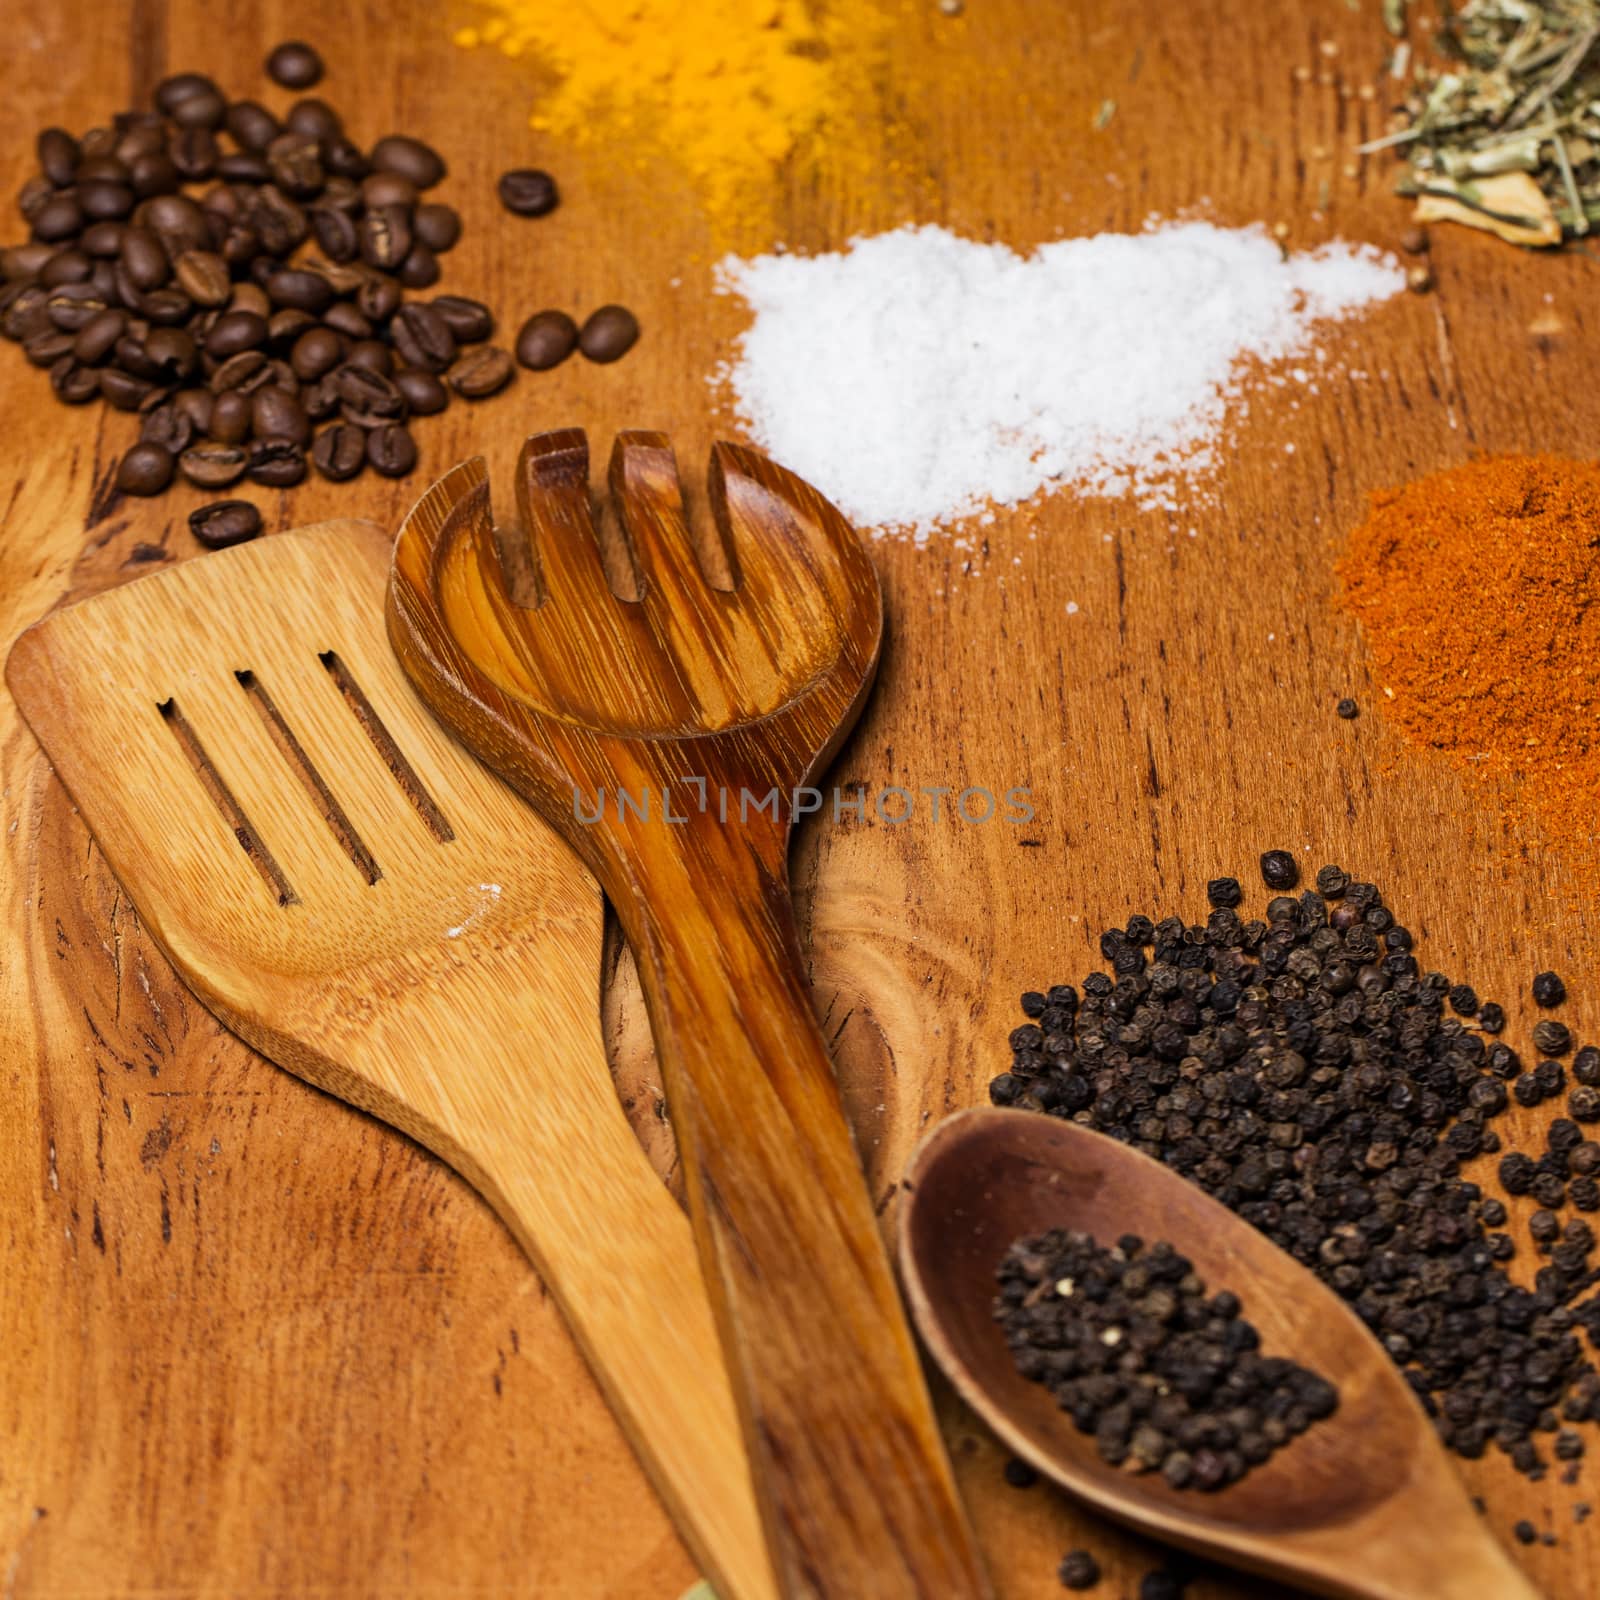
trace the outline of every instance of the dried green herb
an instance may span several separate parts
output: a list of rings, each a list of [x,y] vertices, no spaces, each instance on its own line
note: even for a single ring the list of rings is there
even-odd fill
[[[1407,162],[1398,190],[1437,202],[1433,214],[1473,223],[1525,244],[1552,244],[1587,233],[1600,219],[1600,0],[1470,0],[1444,19],[1438,43],[1448,62],[1417,67],[1405,100],[1406,127],[1361,147],[1364,153],[1394,147]],[[1397,36],[1405,30],[1409,0],[1387,0],[1384,23]],[[1505,180],[1518,173],[1531,182]]]

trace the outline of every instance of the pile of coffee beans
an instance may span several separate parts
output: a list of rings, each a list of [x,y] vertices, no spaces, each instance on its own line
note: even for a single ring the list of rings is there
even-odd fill
[[[37,140],[39,167],[18,200],[31,237],[0,252],[0,331],[48,374],[57,398],[74,405],[97,397],[140,418],[140,438],[120,462],[115,485],[125,494],[156,495],[180,475],[204,490],[222,489],[245,479],[272,487],[292,486],[312,467],[337,482],[369,468],[391,478],[409,473],[418,458],[410,422],[443,411],[453,396],[476,401],[501,391],[516,374],[512,353],[488,344],[496,320],[482,303],[459,295],[407,298],[434,285],[462,230],[457,211],[426,196],[447,175],[443,157],[419,139],[392,132],[365,150],[346,133],[340,113],[322,99],[302,97],[281,118],[255,100],[229,100],[210,78],[181,72],[158,85],[153,109],[125,111],[79,137],[61,128],[45,128]],[[543,371],[577,348],[596,363],[616,360],[638,339],[638,325],[625,309],[608,305],[579,328],[518,339],[525,364]],[[297,40],[275,48],[265,66],[276,83],[297,91],[313,87],[324,73],[317,51]],[[557,203],[548,174],[521,172],[501,184],[527,214],[541,215]]]
[[[1600,1114],[1600,1102],[1578,1091],[1600,1087],[1600,1049],[1574,1055],[1567,1116],[1552,1120],[1539,1157],[1510,1152],[1498,1163],[1501,1185],[1539,1204],[1530,1230],[1544,1261],[1524,1288],[1505,1269],[1517,1252],[1505,1202],[1462,1176],[1463,1163],[1502,1150],[1493,1122],[1513,1095],[1526,1105],[1563,1093],[1567,1072],[1553,1055],[1530,1068],[1498,1037],[1504,1013],[1417,960],[1414,935],[1396,920],[1376,888],[1330,866],[1317,873],[1316,890],[1271,898],[1262,918],[1241,918],[1236,880],[1215,879],[1205,923],[1137,916],[1101,935],[1101,949],[1112,970],[1022,997],[1028,1023],[1011,1033],[1012,1067],[991,1083],[992,1100],[1078,1121],[1136,1146],[1216,1195],[1345,1297],[1401,1368],[1451,1449],[1473,1458],[1493,1444],[1536,1479],[1548,1470],[1543,1439],[1572,1474],[1585,1442],[1570,1424],[1600,1420],[1600,1380],[1578,1334],[1600,1343],[1600,1296],[1578,1299],[1597,1282],[1590,1224],[1558,1212],[1600,1208],[1600,1148],[1580,1126]],[[1283,881],[1279,851],[1263,857],[1263,876]],[[1540,1043],[1564,1051],[1572,1042],[1565,1028]]]
[[[1225,1289],[1209,1297],[1191,1262],[1164,1240],[1150,1245],[1129,1234],[1107,1248],[1083,1231],[1057,1230],[1015,1241],[999,1266],[995,1311],[1020,1374],[1045,1385],[1079,1430],[1091,1434],[1104,1461],[1132,1472],[1159,1472],[1171,1487],[1220,1490],[1236,1481],[1337,1407],[1337,1391],[1329,1381],[1289,1360],[1260,1354],[1258,1331],[1242,1317],[1239,1296]]]

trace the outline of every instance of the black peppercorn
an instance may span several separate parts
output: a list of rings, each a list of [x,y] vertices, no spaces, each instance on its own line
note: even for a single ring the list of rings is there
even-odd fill
[[[1058,1569],[1058,1578],[1063,1588],[1072,1591],[1085,1591],[1097,1586],[1101,1577],[1101,1568],[1092,1554],[1086,1550],[1078,1549],[1070,1552],[1063,1558]]]
[[[1346,697],[1339,700],[1336,706],[1336,713],[1342,720],[1354,720],[1359,714],[1359,706],[1354,699]]]
[[[1565,1025],[1552,1019],[1545,1019],[1536,1024],[1531,1032],[1534,1046],[1545,1054],[1552,1056],[1564,1054],[1571,1047],[1571,1034]]]
[[[1532,993],[1536,1004],[1542,1007],[1549,1008],[1561,1005],[1568,996],[1563,980],[1553,971],[1544,971],[1535,976],[1532,985]]]
[[[1291,852],[1281,850],[1271,850],[1261,855],[1260,868],[1263,880],[1267,887],[1280,891],[1285,891],[1294,888],[1299,878],[1298,866]]]

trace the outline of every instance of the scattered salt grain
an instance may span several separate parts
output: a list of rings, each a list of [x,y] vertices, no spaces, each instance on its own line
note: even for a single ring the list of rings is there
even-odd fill
[[[1263,227],[1226,229],[1204,222],[1179,222],[1134,235],[1110,234],[1051,242],[1025,258],[1002,244],[970,242],[936,226],[910,227],[857,241],[844,253],[727,258],[718,269],[719,287],[746,300],[754,317],[721,373],[743,424],[762,447],[823,490],[858,524],[926,537],[940,524],[1026,501],[1046,487],[1063,485],[1172,512],[1217,463],[1222,426],[1254,363],[1312,356],[1315,329],[1403,291],[1406,277],[1395,259],[1371,247],[1336,242],[1311,251],[1287,254]],[[1278,381],[1302,386],[1310,374],[1298,367]]]

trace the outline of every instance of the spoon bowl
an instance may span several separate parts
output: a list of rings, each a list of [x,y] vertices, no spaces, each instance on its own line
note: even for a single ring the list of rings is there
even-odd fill
[[[1407,1381],[1353,1312],[1308,1271],[1209,1195],[1138,1151],[1078,1125],[1026,1111],[981,1108],[951,1117],[928,1136],[912,1161],[900,1243],[900,1265],[910,1305],[924,1342],[960,1394],[1013,1451],[1075,1495],[1131,1526],[1202,1554],[1350,1600],[1480,1600],[1536,1593],[1483,1525]],[[1338,1386],[1339,1408],[1227,1489],[1211,1493],[1171,1487],[1159,1473],[1136,1474],[1108,1464],[1043,1386],[1020,1375],[993,1312],[997,1267],[1015,1239],[1056,1228],[1082,1230],[1107,1243],[1126,1233],[1170,1242],[1192,1261],[1211,1294],[1227,1288],[1238,1294],[1267,1354],[1293,1358]]]

